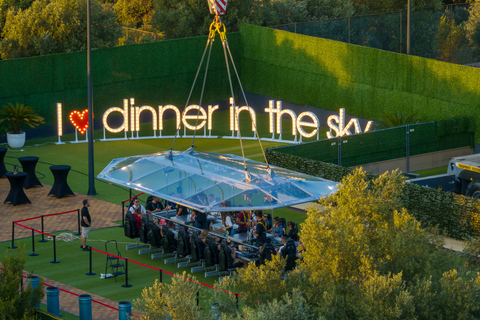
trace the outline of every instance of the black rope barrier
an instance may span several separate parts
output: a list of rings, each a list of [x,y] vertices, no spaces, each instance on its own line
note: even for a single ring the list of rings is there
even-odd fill
[[[18,247],[14,245],[14,241],[15,239],[14,235],[15,229],[15,221],[12,221],[12,239],[11,246],[7,247],[13,249],[17,248]]]
[[[96,273],[92,271],[92,247],[90,247],[89,258],[89,272],[86,272],[86,275],[95,275]]]
[[[29,256],[38,256],[38,253],[35,252],[35,244],[34,235],[35,237],[34,232],[35,232],[34,228],[31,228],[32,234],[32,253],[29,254]]]
[[[44,236],[44,215],[41,215],[41,233],[42,231],[41,239],[37,240],[40,242],[45,242],[49,241],[45,239]]]
[[[128,260],[129,259],[125,258],[125,284],[122,285],[122,287],[131,287],[132,285],[128,283]]]
[[[53,250],[54,256],[52,261],[51,259],[51,263],[60,263],[60,261],[56,259],[56,235],[53,235]]]

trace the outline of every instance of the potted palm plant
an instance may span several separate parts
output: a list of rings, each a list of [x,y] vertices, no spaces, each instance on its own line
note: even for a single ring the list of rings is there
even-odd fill
[[[18,103],[15,104],[9,103],[0,110],[0,122],[1,130],[7,134],[7,142],[11,148],[22,148],[25,142],[25,132],[21,130],[27,126],[34,128],[44,123],[44,118],[40,116],[29,106]]]

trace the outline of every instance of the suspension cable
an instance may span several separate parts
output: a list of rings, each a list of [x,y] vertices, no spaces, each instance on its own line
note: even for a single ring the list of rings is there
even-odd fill
[[[247,106],[249,105],[242,84],[236,67],[233,58],[229,47],[227,42],[227,48],[236,76],[244,99]],[[255,126],[254,126],[256,137],[257,135],[257,140],[260,146],[266,165],[267,163],[267,168],[269,168],[268,160],[267,160],[260,137],[257,130],[257,121],[255,121]]]
[[[203,98],[208,71],[211,54],[212,47],[214,40],[215,33],[213,33],[213,37],[212,38],[212,33],[210,31],[209,38],[210,44],[207,59],[204,76],[203,83],[200,96],[199,106],[201,106]],[[196,118],[195,129],[193,134],[191,148],[193,149],[194,147],[194,143],[196,135],[199,117],[200,111],[200,109],[197,109],[197,114]]]
[[[209,37],[206,44],[200,63],[195,76],[193,84],[186,102],[186,107],[187,107],[192,94],[197,80],[199,74],[202,66],[205,55],[209,46],[211,47],[213,40]],[[172,151],[173,150],[174,144],[179,133],[180,128],[179,127],[175,128],[177,129],[170,149],[170,156]]]

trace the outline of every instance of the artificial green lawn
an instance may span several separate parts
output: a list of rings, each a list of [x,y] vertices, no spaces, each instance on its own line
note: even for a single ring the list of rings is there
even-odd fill
[[[26,269],[42,276],[115,301],[132,301],[140,296],[143,288],[152,285],[159,276],[159,272],[133,263],[129,263],[129,281],[133,286],[127,289],[121,286],[125,281],[125,276],[119,276],[117,282],[113,279],[100,279],[100,274],[105,272],[106,257],[100,253],[92,252],[93,271],[98,274],[91,276],[85,275],[89,267],[89,253],[81,250],[79,240],[72,243],[57,241],[57,259],[62,262],[55,264],[49,262],[53,259],[53,242],[39,243],[37,235],[35,243],[35,251],[40,254],[34,257],[27,254],[33,251],[31,238],[16,239],[20,248],[25,246]],[[69,164],[72,168],[68,177],[68,182],[73,191],[84,194],[88,191],[88,163],[86,143],[70,143],[55,145],[56,137],[41,139],[29,140],[22,151],[9,149],[5,159],[7,170],[12,170],[14,164],[18,164],[17,158],[23,156],[38,156],[40,160],[36,167],[37,175],[42,183],[53,184],[53,177],[48,166],[55,164]],[[95,176],[114,158],[153,153],[170,149],[173,139],[144,139],[120,141],[98,141],[103,133],[97,131],[94,136],[98,139],[94,142]],[[123,229],[118,227],[91,231],[88,244],[100,250],[105,250],[105,240],[117,240],[121,255],[135,261],[174,273],[180,274],[184,271],[190,272],[190,268],[178,269],[175,264],[163,265],[163,259],[150,260],[150,255],[138,255],[138,250],[125,251],[125,245],[135,241],[124,236]],[[225,139],[206,139],[196,138],[195,143],[196,151],[241,155],[239,140]],[[98,193],[95,198],[118,204],[130,196],[130,190],[96,180],[95,186]],[[256,140],[243,140],[245,157],[263,162],[262,152]],[[274,210],[273,216],[279,216],[300,223],[306,219],[306,215],[287,208]],[[174,150],[186,150],[192,143],[192,138],[178,138],[175,143]],[[204,278],[204,271],[194,274],[200,282],[213,285],[217,278]],[[283,145],[277,142],[261,141],[264,148]],[[12,241],[0,243],[0,252],[5,252]],[[207,297],[201,298],[202,305],[208,302],[211,290],[206,288]],[[172,278],[164,273],[163,280],[169,283]],[[62,137],[63,141],[73,140],[73,135]],[[286,124],[283,131],[292,130]],[[110,245],[109,252],[116,253]],[[82,199],[78,198],[80,207]],[[119,213],[118,220],[122,219]]]
[[[412,173],[420,174],[420,177],[424,177],[436,175],[445,174],[447,173],[448,166],[443,166],[435,168],[434,168],[416,171]]]

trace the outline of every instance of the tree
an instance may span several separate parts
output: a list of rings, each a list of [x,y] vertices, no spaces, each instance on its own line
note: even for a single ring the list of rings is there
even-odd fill
[[[460,59],[459,54],[465,43],[466,36],[465,31],[463,25],[455,25],[455,19],[448,19],[446,14],[443,14],[441,18],[437,38],[438,48],[439,54],[439,58],[443,61],[455,63],[459,63]]]
[[[466,37],[470,45],[473,50],[473,54],[475,59],[480,60],[480,1],[476,1],[471,4],[468,10],[469,14],[469,19],[465,23]]]
[[[193,281],[186,280],[186,274],[184,271],[181,277],[173,277],[171,285],[163,283],[157,279],[152,287],[144,288],[142,292],[142,298],[135,301],[135,306],[145,312],[141,319],[183,319],[188,320],[199,319],[203,319],[199,306],[197,306],[197,295],[200,291],[200,286],[193,277]],[[189,279],[192,276],[188,275]]]
[[[118,0],[113,7],[119,21],[123,24],[134,28],[138,28],[145,27],[149,26],[153,13],[153,0]]]
[[[356,14],[361,14],[381,12],[386,12],[402,10],[406,10],[408,3],[406,0],[386,0],[382,1],[370,0],[353,0],[356,10]],[[440,9],[443,4],[441,0],[411,0],[412,9],[429,8]]]
[[[0,317],[3,319],[34,319],[34,307],[39,304],[44,295],[43,286],[43,282],[41,279],[37,288],[33,289],[31,286],[21,289],[20,282],[22,279],[25,262],[23,255],[24,251],[19,249],[15,256],[8,250],[2,260],[2,264],[0,272]]]
[[[35,0],[30,8],[23,10],[10,10],[7,15],[4,31],[4,38],[0,44],[0,52],[2,59],[25,57],[47,54],[86,50],[86,0]],[[100,5],[97,1],[91,0],[92,30],[92,48],[102,48],[115,46],[121,34],[121,26],[117,24],[115,15],[111,9],[111,4]]]

